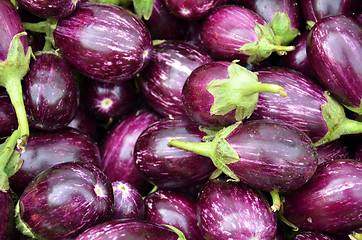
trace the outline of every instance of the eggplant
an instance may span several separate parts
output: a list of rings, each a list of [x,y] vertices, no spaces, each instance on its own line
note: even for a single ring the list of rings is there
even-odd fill
[[[11,135],[11,134],[18,126],[17,118],[16,115],[15,110],[11,102],[10,98],[5,89],[6,88],[0,87],[0,138],[3,138]]]
[[[166,5],[172,14],[173,14],[177,17],[184,20],[196,20],[200,19],[204,17],[216,7],[219,1],[220,0],[169,0],[165,0]]]
[[[154,47],[151,56],[151,60],[140,75],[137,82],[143,94],[151,107],[161,115],[165,117],[171,115],[175,117],[180,116],[185,116],[184,108],[181,98],[183,84],[194,69],[212,60],[210,56],[205,52],[193,45],[182,41],[175,41],[169,40]]]
[[[16,174],[10,178],[10,186],[16,193],[20,195],[31,181],[44,170],[59,163],[66,162],[84,162],[92,164],[96,166],[100,166],[101,157],[99,149],[93,140],[76,130],[71,128],[67,128],[52,132],[33,132],[28,140],[27,150],[20,155],[21,159],[23,159],[23,164]]]
[[[80,98],[80,91],[76,80],[69,65],[59,56],[55,53],[47,53],[37,54],[36,59],[30,64],[30,69],[23,82],[24,101],[30,127],[45,130],[54,130],[66,127],[73,119],[78,109]]]
[[[229,239],[240,240],[255,239],[274,240],[277,232],[277,223],[275,215],[271,210],[265,198],[256,191],[240,182],[231,182],[224,179],[215,179],[208,182],[201,191],[197,203],[197,212],[198,224],[202,234],[205,239],[212,239],[225,240]]]
[[[335,239],[331,237],[321,233],[313,232],[309,231],[306,231],[299,233],[291,239],[294,240],[333,240]]]
[[[318,165],[323,163],[324,162],[331,161],[339,159],[350,159],[352,156],[351,151],[348,144],[341,140],[342,139],[338,139],[333,141],[317,147],[318,163]]]
[[[292,125],[298,128],[307,134],[312,140],[316,147],[337,139],[342,135],[355,134],[362,132],[362,123],[346,118],[345,112],[343,106],[324,89],[320,85],[298,72],[290,69],[278,67],[272,67],[257,71],[259,81],[263,83],[271,83],[279,85],[284,88],[288,95],[284,98],[278,98],[268,93],[260,93],[257,106],[250,118],[251,120],[262,119],[270,119],[287,123]]]
[[[0,191],[0,217],[1,215],[0,224],[0,239],[3,240],[11,240],[13,236],[14,224],[14,208],[12,198],[10,192],[11,191],[5,191],[7,192]]]
[[[184,150],[170,147],[168,143],[171,138],[193,142],[199,142],[206,134],[199,130],[198,127],[186,119],[176,119],[162,118],[147,127],[137,139],[134,149],[134,157],[136,166],[143,176],[144,176],[152,183],[160,188],[167,189],[173,189],[182,188],[196,184],[205,180],[211,175],[215,168],[211,160],[206,157]]]
[[[133,113],[121,120],[112,127],[102,140],[103,141],[100,147],[101,157],[101,169],[112,182],[117,181],[121,181],[130,183],[133,186],[142,194],[144,194],[152,188],[150,183],[139,172],[134,161],[134,149],[136,141],[140,134],[144,130],[152,123],[159,119],[159,116],[153,112],[146,109],[142,109]]]
[[[136,102],[138,96],[135,84],[134,79],[132,79],[115,84],[116,83],[106,83],[89,79],[87,79],[83,85],[83,89],[82,100],[85,104],[85,106],[88,110],[96,119],[107,122],[108,121],[116,121],[124,115],[130,113]]]
[[[257,63],[269,57],[274,51],[281,55],[286,54],[287,51],[294,51],[294,46],[281,46],[281,42],[276,38],[272,30],[266,22],[257,14],[253,11],[249,9],[234,5],[225,5],[216,9],[205,18],[202,25],[201,36],[205,49],[207,49],[208,53],[216,60],[232,61],[237,59],[244,63]]]
[[[51,18],[56,19],[63,18],[68,16],[74,12],[79,3],[79,0],[56,0],[58,1],[50,0],[52,1],[46,0],[37,1],[25,0],[19,0],[17,1],[20,7],[25,9],[35,15],[39,17],[47,19],[47,18]]]
[[[225,127],[237,121],[241,121],[249,117],[255,109],[258,99],[259,92],[273,92],[285,97],[287,94],[282,87],[274,84],[263,84],[259,82],[256,74],[237,64],[236,60],[232,62],[220,61],[214,61],[203,65],[193,70],[184,83],[182,90],[182,100],[187,116],[198,125],[202,125],[211,128]]]
[[[159,189],[145,197],[146,211],[146,220],[152,223],[158,224],[162,224],[171,225],[182,231],[185,236],[187,240],[196,240],[203,239],[200,232],[199,228],[197,224],[196,211],[196,201],[186,195],[169,190],[165,190]]]
[[[311,179],[303,186],[285,195],[284,208],[284,217],[290,222],[302,229],[311,231],[324,232],[338,232],[356,229],[362,225],[362,199],[361,195],[362,187],[362,163],[351,159],[341,159],[333,161],[327,162],[320,165]]]
[[[348,109],[362,115],[362,74],[361,70],[362,40],[362,32],[361,25],[356,22],[351,18],[340,15],[325,18],[317,22],[311,30],[307,40],[307,56],[313,68],[316,73],[318,82],[326,89],[341,103]]]
[[[100,169],[91,164],[83,162],[67,162],[57,164],[40,173],[27,187],[20,197],[15,208],[16,214],[17,228],[25,235],[33,238],[46,239],[57,239],[57,240],[74,238],[87,229],[98,223],[106,221],[112,217],[114,201],[111,182],[109,180]]]
[[[138,190],[130,184],[126,182],[118,181],[114,181],[116,182],[112,182],[112,186],[114,199],[113,219],[140,219],[140,220],[145,218],[145,202]]]
[[[157,224],[153,224],[145,221],[127,220],[112,220],[97,225],[88,229],[79,235],[75,240],[106,240],[110,239],[121,240],[139,239],[156,240],[176,240],[180,239],[177,233],[172,230],[168,227]]]
[[[96,121],[93,117],[85,108],[84,104],[80,104],[76,113],[73,119],[67,126],[75,129],[83,133],[92,139],[96,139],[97,125],[96,127],[97,123]]]
[[[59,48],[62,55],[67,62],[82,74],[88,77],[99,81],[106,82],[118,83],[133,77],[146,65],[149,60],[152,47],[152,43],[150,34],[144,23],[125,9],[105,4],[90,3],[86,3],[79,6],[73,14],[66,18],[59,19],[53,34],[56,48]]]

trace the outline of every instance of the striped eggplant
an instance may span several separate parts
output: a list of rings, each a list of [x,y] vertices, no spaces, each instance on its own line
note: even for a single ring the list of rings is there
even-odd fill
[[[20,7],[41,18],[48,19],[46,18],[51,18],[56,19],[63,18],[68,16],[74,12],[79,3],[79,0],[40,0],[36,1],[26,0],[17,0],[17,4],[18,3]]]
[[[166,5],[171,13],[173,14],[177,17],[184,20],[196,20],[201,19],[204,17],[215,8],[220,0],[169,0],[165,0]]]
[[[362,115],[362,67],[362,29],[361,25],[356,22],[351,18],[340,15],[325,18],[317,22],[310,32],[307,42],[307,56],[317,76],[318,82],[334,96],[341,103],[350,110]]]
[[[335,239],[331,237],[321,233],[309,231],[304,231],[297,234],[297,235],[292,238],[292,240],[333,240]]]

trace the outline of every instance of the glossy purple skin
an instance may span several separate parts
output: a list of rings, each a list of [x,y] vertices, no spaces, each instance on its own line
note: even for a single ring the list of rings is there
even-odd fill
[[[59,163],[73,161],[90,163],[96,166],[100,166],[100,152],[95,142],[85,135],[74,129],[70,128],[66,128],[52,132],[32,132],[30,135],[27,146],[26,151],[20,154],[23,161],[22,166],[17,173],[10,178],[10,186],[16,193],[21,194],[28,184],[42,171]]]
[[[96,127],[97,122],[96,121],[90,113],[85,109],[84,104],[80,104],[77,111],[75,116],[73,120],[66,126],[74,128],[90,137],[90,138],[95,139],[96,137],[97,125]]]
[[[122,240],[128,240],[132,239],[139,240],[143,239],[152,240],[178,240],[178,235],[174,231],[169,228],[165,226],[150,223],[145,221],[129,220],[113,220],[102,223],[90,228],[78,236],[75,240],[107,240],[111,239]]]
[[[297,71],[305,75],[310,78],[315,79],[316,75],[312,66],[311,65],[307,56],[307,38],[309,31],[305,31],[295,38],[295,40],[291,43],[294,47],[295,45],[295,50],[288,52],[288,54],[280,57],[279,60],[278,64],[279,66],[289,68]]]
[[[84,83],[83,88],[84,93],[82,96],[82,100],[90,113],[99,120],[107,121],[111,119],[115,120],[119,119],[122,115],[128,114],[131,110],[136,101],[137,97],[138,97],[134,80],[132,79],[121,82],[117,84],[113,83],[105,83],[89,79]]]
[[[293,236],[292,240],[333,240],[335,239],[324,234],[315,232],[307,231],[306,232],[302,232],[298,234],[294,237]]]
[[[108,177],[112,182],[117,181],[122,181],[127,182],[134,186],[139,191],[143,194],[151,188],[151,184],[140,174],[135,164],[133,155],[134,153],[134,147],[137,139],[144,129],[160,118],[155,113],[145,109],[131,114],[115,125],[113,127],[103,139],[103,143],[100,148],[101,154],[101,169]]]
[[[362,96],[362,63],[361,59],[362,51],[362,30],[361,26],[351,18],[340,15],[326,18],[317,22],[310,32],[307,42],[307,52],[308,58],[312,66],[316,73],[318,81],[324,88],[328,90],[342,103],[347,106],[356,108],[360,107]]]
[[[183,119],[172,119],[164,118],[152,124],[146,129],[142,133],[138,138],[135,147],[134,153],[136,165],[142,174],[151,182],[161,188],[168,189],[175,189],[190,186],[207,179],[211,175],[215,168],[212,162],[209,158],[181,149],[174,147],[170,147],[168,144],[169,139],[177,139],[190,142],[200,142],[205,134],[200,131],[197,126]]]
[[[6,88],[0,87],[0,138],[10,136],[13,131],[18,128],[18,124],[16,115],[15,110],[11,102],[10,98],[5,89]]]
[[[227,79],[229,78],[227,70],[231,63],[224,61],[214,61],[203,65],[197,68],[189,75],[184,84],[182,91],[182,101],[184,105],[185,111],[188,117],[194,122],[198,125],[213,127],[227,126],[235,122],[235,110],[231,111],[224,115],[210,115],[210,109],[214,102],[214,98],[212,94],[206,89],[207,84],[216,79]]]
[[[143,94],[146,98],[150,106],[161,115],[166,117],[170,115],[175,116],[185,116],[184,107],[181,99],[182,95],[182,88],[187,78],[195,68],[211,61],[210,56],[192,44],[181,41],[173,41],[169,40],[161,44],[154,46],[151,56],[151,60],[141,74],[140,78],[138,78],[138,84]]]
[[[113,219],[144,219],[145,215],[145,202],[141,195],[135,187],[128,183],[120,181],[115,181],[117,182],[112,182],[112,186],[114,198],[114,202]]]
[[[63,18],[68,16],[75,11],[76,8],[79,2],[78,0],[40,0],[36,1],[26,0],[19,0],[18,3],[20,6],[33,14],[39,17],[47,19],[48,18],[52,18],[56,19]]]
[[[114,201],[111,183],[105,175],[98,168],[91,164],[78,162],[67,162],[58,164],[40,173],[28,186],[19,199],[19,215],[21,219],[31,230],[37,237],[47,239],[55,239],[59,240],[64,239],[74,238],[87,229],[98,223],[108,220],[112,217],[113,205]]]
[[[68,64],[60,57],[54,54],[49,54],[46,53],[36,56],[36,60],[33,61],[30,67],[29,71],[24,80],[23,87],[24,102],[29,122],[30,127],[45,130],[51,130],[60,129],[66,126],[71,122],[75,115],[79,106],[80,96],[79,88],[76,80],[73,75],[72,71]]]
[[[11,238],[13,233],[14,225],[14,212],[13,208],[14,208],[11,196],[10,191],[4,192],[0,191],[0,217],[1,215],[0,222],[0,240],[9,240],[13,239]]]
[[[199,227],[201,232],[206,239],[212,239],[225,240],[229,239],[240,240],[258,239],[269,240],[274,240],[277,230],[277,224],[275,215],[271,210],[266,200],[258,193],[249,187],[240,182],[228,182],[223,179],[217,179],[209,181],[200,193],[197,203],[197,214]]]
[[[347,159],[351,158],[352,155],[350,151],[349,147],[345,142],[340,139],[337,139],[333,141],[322,145],[317,147],[318,160],[318,164],[322,164],[324,162],[336,160],[341,159]]]
[[[191,240],[199,240],[203,238],[197,225],[196,208],[196,201],[188,196],[173,191],[160,189],[155,192],[145,197],[146,211],[146,220],[152,223],[172,225],[184,233],[186,239]]]
[[[256,22],[264,26],[265,21],[256,13],[249,9],[234,5],[227,5],[218,8],[206,17],[203,23],[201,33],[201,37],[205,48],[212,57],[216,60],[225,60],[230,61],[238,59],[245,64],[250,56],[236,50],[240,48],[245,44],[257,41],[258,38],[254,30],[255,24]]]
[[[0,61],[4,61],[6,59],[10,43],[15,35],[19,33],[24,32],[24,30],[19,14],[15,8],[10,1],[6,0],[0,0],[0,34],[1,38],[0,45]],[[20,38],[23,45],[25,53],[27,51],[28,45],[26,36],[23,36]]]
[[[352,0],[336,0],[332,1],[328,0],[304,0],[300,2],[301,6],[301,10],[305,20],[308,21],[316,22],[326,17],[339,15],[342,14],[346,16],[352,16],[356,10],[358,6],[358,1]]]
[[[318,159],[316,150],[308,136],[296,127],[280,122],[269,120],[254,120],[242,124],[226,137],[226,141],[233,147],[240,157],[240,161],[235,163],[228,164],[228,167],[239,177],[241,181],[260,190],[267,191],[278,190],[282,192],[290,191],[299,187],[306,183],[313,175],[317,167]]]
[[[170,12],[165,3],[165,0],[154,0],[152,13],[149,19],[145,23],[152,36],[152,39],[180,39],[184,36],[188,29],[188,22],[179,19]]]
[[[152,41],[149,31],[141,21],[124,9],[118,7],[105,4],[87,3],[79,6],[71,16],[59,20],[54,33],[55,44],[60,50],[65,60],[81,73],[90,78],[100,81],[117,83],[133,77],[145,66],[149,59],[150,52],[152,48]]]
[[[321,232],[337,232],[351,230],[360,227],[362,223],[362,197],[360,193],[362,192],[362,163],[354,160],[335,160],[323,164],[319,166],[315,174],[305,185],[285,196],[284,209],[284,217],[297,226],[306,230]]]
[[[259,81],[263,83],[271,83],[276,84],[284,88],[287,93],[287,97],[283,98],[278,98],[269,93],[260,93],[259,96],[258,103],[250,119],[270,119],[287,123],[292,125],[298,128],[304,132],[315,142],[321,139],[328,131],[327,125],[324,120],[320,109],[322,104],[326,104],[327,100],[324,94],[324,89],[310,79],[297,72],[286,68],[275,67],[257,71]]]
[[[169,10],[176,16],[184,20],[195,20],[200,19],[204,17],[213,9],[214,9],[218,2],[218,0],[165,0],[165,2]]]
[[[352,158],[358,161],[362,162],[362,144],[359,144],[356,148],[354,152],[354,157]]]

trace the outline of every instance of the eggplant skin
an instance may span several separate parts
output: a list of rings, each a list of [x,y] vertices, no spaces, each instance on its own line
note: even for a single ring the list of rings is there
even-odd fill
[[[334,161],[326,162],[319,165],[314,175],[306,184],[292,192],[285,195],[284,210],[284,216],[288,221],[305,230],[321,232],[341,232],[356,229],[362,225],[362,163],[351,159],[340,159]]]
[[[9,191],[5,192],[0,191],[0,217],[1,215],[0,222],[0,240],[9,240],[13,239],[11,237],[13,232],[14,226],[14,215],[13,204],[10,192]]]
[[[76,7],[78,6],[79,0],[39,0],[35,1],[29,0],[18,0],[19,5],[23,8],[35,15],[42,18],[52,18],[56,19],[63,18],[68,16],[75,11]]]
[[[152,41],[150,33],[143,22],[142,22],[126,10],[118,7],[105,4],[87,3],[79,6],[73,14],[66,18],[60,19],[54,32],[55,45],[59,48],[65,60],[77,70],[84,75],[90,78],[100,81],[117,83],[133,77],[143,68],[150,58],[150,52],[152,48]]]
[[[17,118],[16,115],[15,110],[12,104],[9,96],[6,92],[5,88],[0,87],[0,138],[6,137],[11,135],[11,134],[18,126]]]
[[[157,224],[155,224],[140,220],[112,220],[94,226],[88,229],[84,232],[79,235],[75,240],[107,240],[111,239],[118,240],[158,240],[178,240],[178,235],[174,231],[167,227]]]

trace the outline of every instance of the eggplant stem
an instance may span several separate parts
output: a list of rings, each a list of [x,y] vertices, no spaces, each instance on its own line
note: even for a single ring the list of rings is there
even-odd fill
[[[23,22],[24,29],[32,31],[32,32],[45,33],[47,32],[48,25],[48,21],[42,21],[37,23]]]
[[[189,151],[190,151],[203,156],[210,157],[210,149],[212,149],[213,142],[200,142],[196,143],[183,141],[175,139],[171,139],[168,141],[168,145],[174,147],[175,147]]]
[[[273,212],[276,212],[280,210],[281,206],[281,202],[279,194],[279,191],[276,189],[270,192],[272,199],[273,204],[272,204],[271,208]]]
[[[20,135],[19,132],[19,130],[14,130],[10,137],[6,139],[4,148],[2,150],[1,148],[0,157],[0,170],[4,170],[10,158],[14,151],[15,146]]]

